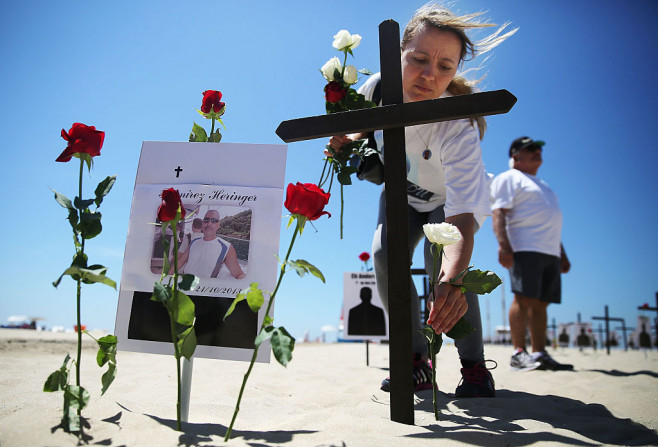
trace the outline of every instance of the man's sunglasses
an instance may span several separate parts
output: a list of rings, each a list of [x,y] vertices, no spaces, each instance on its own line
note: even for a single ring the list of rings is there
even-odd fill
[[[219,219],[217,218],[203,218],[203,222],[206,223],[210,222],[214,223],[218,223],[219,221]]]

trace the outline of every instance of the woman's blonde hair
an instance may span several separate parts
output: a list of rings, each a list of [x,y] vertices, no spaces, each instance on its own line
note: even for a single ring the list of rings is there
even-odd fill
[[[473,59],[477,56],[490,51],[516,32],[518,28],[504,32],[509,25],[508,21],[491,34],[477,41],[472,41],[467,34],[468,30],[496,27],[498,25],[481,20],[485,12],[479,12],[458,16],[440,4],[434,3],[427,3],[417,10],[405,28],[401,42],[401,50],[404,51],[409,42],[427,27],[431,27],[439,30],[452,32],[460,39],[462,46],[460,57],[460,64],[464,61]],[[462,76],[455,76],[446,90],[453,95],[460,95],[473,93],[476,81],[470,81]],[[478,125],[481,140],[486,130],[486,122],[483,116],[474,119]]]

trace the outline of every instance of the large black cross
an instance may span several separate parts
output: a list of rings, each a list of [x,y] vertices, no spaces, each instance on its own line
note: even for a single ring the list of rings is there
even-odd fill
[[[414,424],[413,379],[410,280],[410,260],[408,239],[405,134],[405,126],[505,113],[510,110],[517,100],[512,94],[504,90],[403,104],[399,24],[392,20],[386,20],[379,25],[382,107],[283,121],[275,132],[285,143],[383,129],[385,145],[384,164],[387,235],[388,281],[389,310],[390,406],[391,420],[407,424]]]

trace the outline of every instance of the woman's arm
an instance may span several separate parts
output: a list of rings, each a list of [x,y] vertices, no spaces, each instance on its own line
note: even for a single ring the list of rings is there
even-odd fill
[[[427,323],[432,326],[437,333],[448,332],[466,312],[468,308],[465,295],[461,291],[460,287],[448,284],[449,280],[456,277],[469,266],[474,245],[475,219],[472,213],[464,213],[446,218],[446,222],[456,225],[462,236],[460,243],[444,246],[444,256],[437,283],[434,288],[433,300],[429,304],[430,313]]]

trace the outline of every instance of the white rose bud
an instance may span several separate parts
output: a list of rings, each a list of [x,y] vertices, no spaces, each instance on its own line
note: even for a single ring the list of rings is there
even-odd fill
[[[361,36],[357,34],[352,35],[346,30],[341,30],[334,36],[333,47],[340,51],[352,50],[356,48],[359,44],[361,40]]]
[[[327,81],[333,81],[337,80],[334,77],[335,70],[338,70],[339,74],[342,69],[342,65],[338,57],[333,57],[325,63],[321,69],[322,74]]]
[[[355,66],[351,65],[347,65],[344,72],[343,79],[344,82],[351,85],[356,83],[357,81],[357,70]]]
[[[444,245],[442,246],[455,244],[461,240],[461,234],[456,226],[443,222],[445,223],[433,224],[427,224],[423,225],[423,230],[429,241],[435,244]]]

